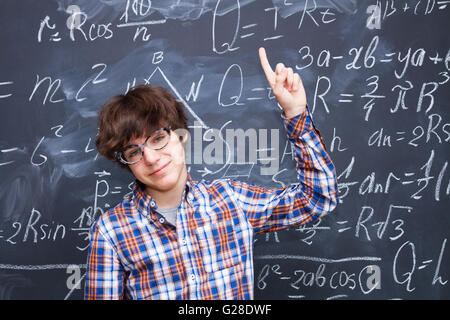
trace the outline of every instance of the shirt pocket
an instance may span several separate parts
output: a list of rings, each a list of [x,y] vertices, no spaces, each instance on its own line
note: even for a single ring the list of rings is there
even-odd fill
[[[199,246],[201,251],[203,264],[206,272],[213,272],[232,267],[240,263],[241,254],[232,220],[225,220],[215,223],[209,223],[197,228],[196,231],[199,242]]]

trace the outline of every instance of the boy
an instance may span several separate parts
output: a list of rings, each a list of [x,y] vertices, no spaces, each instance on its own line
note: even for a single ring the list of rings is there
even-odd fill
[[[85,299],[253,299],[253,234],[260,232],[269,232],[309,222],[333,210],[337,204],[337,184],[334,166],[326,150],[320,133],[313,125],[308,111],[305,92],[299,75],[280,63],[272,70],[264,49],[260,47],[259,54],[262,67],[275,96],[283,110],[285,127],[289,138],[295,147],[299,183],[280,189],[269,189],[233,180],[193,181],[187,172],[183,144],[183,136],[178,136],[173,130],[187,128],[187,121],[182,107],[166,89],[150,86],[137,86],[124,95],[115,96],[103,106],[99,114],[99,135],[97,141],[98,152],[131,171],[136,178],[132,195],[122,201],[119,205],[100,216],[91,228],[85,292]]]

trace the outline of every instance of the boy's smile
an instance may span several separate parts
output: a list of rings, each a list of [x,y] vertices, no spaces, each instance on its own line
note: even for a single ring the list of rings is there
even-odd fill
[[[165,174],[167,172],[166,168],[170,165],[171,161],[168,162],[168,163],[164,165],[159,169],[156,170],[152,173],[149,175],[157,176]]]

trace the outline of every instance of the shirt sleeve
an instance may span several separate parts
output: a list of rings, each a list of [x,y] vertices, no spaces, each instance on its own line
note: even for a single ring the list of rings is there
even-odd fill
[[[98,225],[98,223],[94,223],[90,231],[90,246],[88,254],[84,300],[117,300],[124,299],[123,295],[124,291],[124,269],[120,261],[114,248],[109,241],[105,238]]]
[[[337,182],[335,168],[331,159],[327,152],[322,136],[313,123],[308,109],[304,112],[290,119],[283,117],[284,123],[289,141],[293,144],[295,151],[296,167],[298,183],[281,188],[274,188],[270,189],[255,185],[248,184],[237,180],[230,180],[229,183],[234,197],[246,215],[255,232],[268,232],[280,230],[290,226],[304,224],[323,216],[333,210],[337,205]]]

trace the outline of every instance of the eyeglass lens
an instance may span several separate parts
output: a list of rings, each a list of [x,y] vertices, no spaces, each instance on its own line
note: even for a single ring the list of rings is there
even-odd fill
[[[169,133],[165,130],[159,130],[152,135],[148,137],[145,143],[141,145],[137,145],[126,149],[122,154],[125,161],[129,163],[134,163],[140,161],[142,158],[144,150],[144,144],[145,144],[150,148],[156,150],[163,148],[168,142],[170,138]]]

